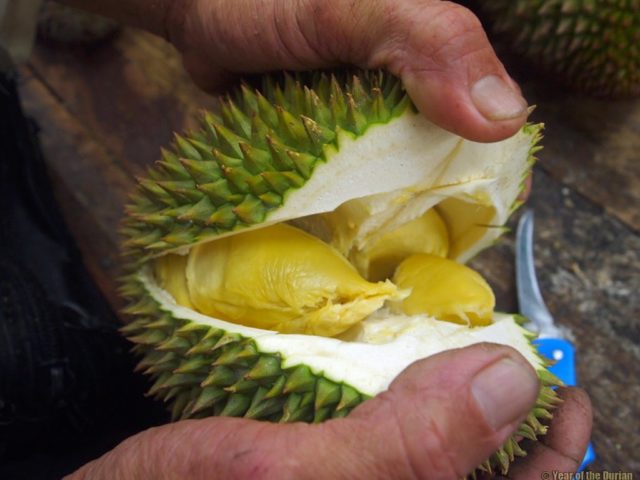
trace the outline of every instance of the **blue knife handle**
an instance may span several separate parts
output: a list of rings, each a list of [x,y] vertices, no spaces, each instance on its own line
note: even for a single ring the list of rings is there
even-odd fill
[[[573,386],[577,385],[576,371],[575,366],[575,350],[573,345],[568,341],[564,339],[554,338],[540,338],[533,341],[541,355],[555,362],[547,369],[560,379],[566,386]],[[577,472],[582,472],[585,468],[595,460],[595,452],[591,443],[590,443],[585,454],[583,461]]]
[[[577,383],[575,367],[575,350],[572,344],[568,341],[564,339],[554,338],[540,338],[533,341],[541,355],[554,362],[548,369],[552,373],[560,379],[566,386],[575,386]]]

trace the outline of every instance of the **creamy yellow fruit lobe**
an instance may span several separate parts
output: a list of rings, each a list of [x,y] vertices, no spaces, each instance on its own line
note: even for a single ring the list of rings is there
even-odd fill
[[[388,301],[400,306],[398,310],[407,315],[426,314],[442,320],[469,325],[485,325],[490,324],[495,301],[491,289],[480,275],[462,264],[444,258],[448,248],[446,226],[434,210],[429,210],[426,214],[380,237],[369,249],[359,252],[360,263],[377,282],[369,282],[334,248],[310,234],[286,224],[277,224],[197,245],[186,255],[168,254],[156,260],[156,274],[163,288],[172,294],[177,303],[213,317],[253,327],[281,332],[328,336],[339,335],[381,308]],[[392,276],[399,264],[393,283],[386,279]]]

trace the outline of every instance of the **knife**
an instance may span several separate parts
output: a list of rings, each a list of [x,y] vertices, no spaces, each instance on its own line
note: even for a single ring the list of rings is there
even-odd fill
[[[575,349],[571,342],[564,338],[564,334],[555,324],[552,316],[544,302],[541,294],[536,276],[533,251],[533,236],[534,216],[532,210],[526,210],[522,216],[518,224],[516,236],[516,280],[518,301],[520,313],[529,321],[523,327],[538,334],[538,338],[533,342],[541,355],[548,358],[554,362],[548,369],[568,386],[577,385],[575,362]],[[578,472],[582,472],[587,466],[595,460],[595,452],[590,442]]]

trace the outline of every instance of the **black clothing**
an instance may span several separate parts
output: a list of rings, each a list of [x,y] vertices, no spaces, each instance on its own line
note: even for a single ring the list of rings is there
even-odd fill
[[[146,381],[132,373],[134,361],[128,351],[130,347],[117,331],[117,320],[86,272],[80,255],[64,224],[51,191],[37,137],[35,124],[24,117],[19,103],[14,72],[2,73],[2,52],[0,52],[0,480],[59,478],[113,447],[124,438],[148,426],[167,421],[159,405],[143,396]]]

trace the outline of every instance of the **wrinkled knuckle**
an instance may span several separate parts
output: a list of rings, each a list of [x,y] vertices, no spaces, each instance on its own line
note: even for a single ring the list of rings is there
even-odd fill
[[[281,1],[282,7],[278,9],[281,18],[275,22],[279,30],[278,35],[281,39],[290,38],[289,43],[286,47],[289,53],[300,59],[313,58],[323,61],[329,60],[331,56],[329,40],[335,35],[336,26],[330,6],[319,0],[297,0],[293,2]]]
[[[436,18],[443,30],[451,37],[465,36],[483,30],[480,22],[476,15],[468,9],[460,5],[449,2],[445,2]]]
[[[371,52],[379,40],[380,32],[386,30],[380,26],[386,24],[388,14],[392,11],[389,7],[389,0],[370,0],[363,2],[352,0],[338,0],[330,3],[325,0],[308,0],[309,6],[311,10],[321,50],[324,54],[329,56],[331,60],[352,63],[361,65],[366,63]]]

